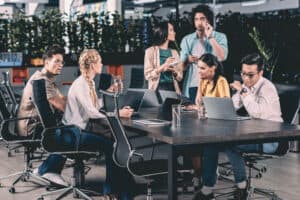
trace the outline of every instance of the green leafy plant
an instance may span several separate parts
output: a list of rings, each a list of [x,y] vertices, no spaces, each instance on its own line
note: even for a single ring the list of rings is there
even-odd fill
[[[278,59],[278,54],[275,53],[275,48],[270,49],[266,47],[266,45],[260,33],[256,28],[257,27],[253,27],[252,32],[249,33],[249,35],[252,39],[256,45],[259,52],[264,59],[265,61],[265,70],[270,73],[270,79],[272,79],[272,75],[276,66]]]

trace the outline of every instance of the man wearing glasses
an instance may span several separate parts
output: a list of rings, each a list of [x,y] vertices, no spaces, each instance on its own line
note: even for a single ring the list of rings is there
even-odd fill
[[[219,61],[223,61],[227,58],[228,52],[227,38],[225,34],[214,30],[214,14],[210,7],[206,5],[199,5],[193,9],[192,14],[194,24],[196,31],[184,37],[181,42],[181,48],[180,57],[181,61],[185,64],[187,70],[187,74],[185,77],[183,89],[183,94],[188,97],[194,102],[195,100],[198,84],[199,86],[199,76],[197,66],[197,62],[200,57],[205,53],[210,53],[216,56]]]
[[[279,98],[277,91],[273,83],[263,77],[263,59],[257,54],[249,54],[241,60],[242,69],[241,74],[243,80],[243,84],[237,81],[229,85],[236,91],[232,98],[236,109],[244,107],[251,117],[261,119],[282,122]],[[236,189],[234,195],[234,199],[239,200],[243,200],[247,198],[245,163],[242,156],[242,152],[259,153],[274,153],[278,147],[278,143],[266,143],[262,144],[250,144],[233,146],[233,147],[226,145],[205,145],[203,153],[203,167],[202,174],[203,186],[199,192],[195,196],[192,200],[206,200],[215,199],[212,190],[217,178],[216,173],[218,162],[218,155],[220,151],[225,152],[229,159],[232,166],[236,185]]]
[[[34,105],[32,101],[33,92],[32,81],[34,80],[45,79],[46,87],[46,92],[47,98],[52,109],[60,112],[64,112],[67,98],[60,92],[55,83],[55,77],[61,73],[64,64],[63,57],[65,52],[64,49],[57,45],[53,45],[47,49],[43,56],[44,66],[42,70],[38,70],[32,75],[24,88],[22,97],[18,113],[18,117],[35,117],[35,119],[25,120],[20,120],[18,124],[18,128],[20,136],[27,136],[32,134],[37,125],[40,121],[37,110]],[[61,185],[68,185],[65,181],[60,175],[61,171],[63,168],[65,159],[61,155],[57,155],[51,154],[43,163],[40,167],[33,171],[38,174],[54,183]]]

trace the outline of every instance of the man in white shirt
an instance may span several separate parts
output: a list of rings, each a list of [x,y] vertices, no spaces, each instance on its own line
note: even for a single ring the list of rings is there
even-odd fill
[[[241,62],[242,66],[241,76],[243,80],[243,84],[237,81],[229,85],[237,92],[232,97],[236,110],[243,106],[251,117],[256,118],[275,121],[282,122],[279,98],[275,86],[268,80],[263,77],[263,59],[257,54],[251,54],[244,57]],[[202,172],[203,186],[199,192],[195,195],[194,200],[208,200],[214,198],[212,190],[217,178],[216,173],[218,162],[218,152],[223,151],[227,154],[233,169],[236,185],[235,195],[234,199],[239,200],[243,200],[247,198],[246,181],[246,175],[245,164],[241,152],[250,152],[273,153],[277,150],[278,143],[265,143],[263,144],[256,144],[238,145],[234,147],[230,147],[227,145],[208,145],[204,147],[203,160],[203,170]]]

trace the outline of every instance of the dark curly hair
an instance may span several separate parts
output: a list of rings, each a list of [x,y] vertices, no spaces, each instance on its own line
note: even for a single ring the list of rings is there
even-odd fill
[[[214,24],[214,14],[211,8],[208,6],[204,4],[202,4],[192,9],[192,20],[194,20],[196,13],[203,13],[212,27]]]

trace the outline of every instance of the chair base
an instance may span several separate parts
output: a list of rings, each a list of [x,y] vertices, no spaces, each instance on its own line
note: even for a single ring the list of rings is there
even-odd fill
[[[73,186],[69,186],[71,187],[68,187],[60,189],[50,192],[41,195],[41,197],[37,199],[39,200],[43,200],[45,196],[54,195],[54,194],[62,192],[56,199],[57,200],[58,200],[66,196],[72,192],[74,198],[79,198],[79,197],[86,200],[92,200],[94,199],[90,197],[86,194],[90,194],[101,195],[97,193],[96,192],[83,189],[78,189],[80,188]]]
[[[16,173],[8,175],[8,176],[1,177],[0,180],[7,179],[11,177],[18,176],[12,184],[8,192],[15,193],[15,187],[14,187],[18,182],[22,181],[24,182],[32,178],[43,183],[47,185],[50,185],[50,182],[32,173],[31,170],[26,170],[24,171],[16,172]]]
[[[254,195],[255,194],[271,199],[269,200],[282,200],[275,192],[274,190],[265,189],[261,188],[251,187],[248,189],[248,196],[246,200],[254,199],[252,198]]]

